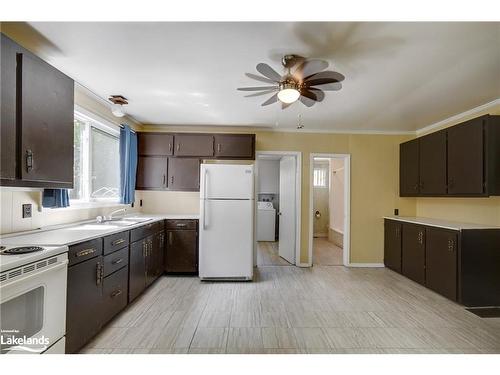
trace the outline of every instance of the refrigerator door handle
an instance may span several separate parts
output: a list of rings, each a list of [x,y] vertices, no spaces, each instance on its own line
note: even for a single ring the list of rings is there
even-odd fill
[[[206,203],[207,197],[207,183],[208,171],[209,170],[205,169],[204,174],[204,193],[203,212],[203,230],[206,230],[207,227],[206,222],[206,211],[207,207]]]

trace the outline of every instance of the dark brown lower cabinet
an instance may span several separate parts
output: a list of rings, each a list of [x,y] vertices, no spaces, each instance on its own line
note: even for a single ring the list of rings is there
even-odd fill
[[[407,277],[421,284],[425,284],[425,227],[414,224],[404,223],[402,226],[402,274]]]
[[[94,336],[98,333],[101,327],[101,304],[103,292],[101,271],[103,264],[103,256],[97,256],[93,258],[72,266],[68,268],[67,295],[66,344],[66,353],[75,353],[81,348]]]
[[[457,248],[458,235],[457,231],[438,228],[426,227],[425,254],[425,278],[427,287],[453,300],[457,299]]]
[[[102,317],[101,315],[102,325],[106,323],[127,306],[128,278],[128,267],[126,266],[103,279],[103,286]]]
[[[168,273],[187,273],[196,274],[198,271],[198,242],[197,221],[191,220],[167,220],[167,241],[166,248],[165,271]]]
[[[139,241],[135,242],[130,245],[129,266],[129,294],[128,298],[129,302],[133,301],[137,296],[141,294],[146,287],[146,257],[145,255],[146,239]]]
[[[402,256],[401,258],[402,246],[402,223],[395,221],[386,219],[384,225],[384,262],[385,266],[397,272],[401,272],[401,264]]]

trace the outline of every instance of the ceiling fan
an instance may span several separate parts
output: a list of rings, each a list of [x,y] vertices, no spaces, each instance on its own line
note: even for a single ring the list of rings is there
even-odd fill
[[[282,64],[286,73],[282,76],[266,63],[261,63],[257,64],[256,69],[261,75],[249,73],[245,73],[247,77],[263,82],[272,84],[268,86],[252,87],[242,87],[236,89],[242,91],[260,91],[245,97],[252,97],[274,93],[271,97],[261,104],[263,107],[274,103],[280,101],[282,105],[283,110],[299,99],[307,108],[312,106],[317,102],[321,102],[325,97],[324,91],[339,91],[342,87],[341,83],[345,78],[343,75],[337,72],[325,70],[329,65],[327,61],[319,59],[307,59],[301,56],[292,54],[287,54],[282,59]]]

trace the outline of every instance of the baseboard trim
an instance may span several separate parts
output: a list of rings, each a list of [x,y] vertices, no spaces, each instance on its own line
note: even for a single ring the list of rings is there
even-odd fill
[[[348,267],[359,268],[383,268],[386,266],[382,263],[350,263],[346,266]]]
[[[312,266],[312,264],[308,263],[298,263],[297,265],[298,267],[307,268]]]

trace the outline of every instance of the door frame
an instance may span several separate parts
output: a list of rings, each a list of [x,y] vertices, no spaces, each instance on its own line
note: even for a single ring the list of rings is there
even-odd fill
[[[310,267],[309,263],[300,263],[300,252],[301,248],[300,244],[301,236],[301,227],[302,223],[301,216],[301,195],[302,173],[302,152],[294,151],[256,151],[255,156],[255,210],[257,209],[259,178],[258,167],[258,157],[263,155],[282,156],[291,156],[295,158],[296,164],[296,170],[295,181],[296,185],[295,190],[296,211],[295,242],[295,265],[301,267]],[[254,266],[257,266],[257,237],[255,232],[254,255]],[[255,223],[254,228],[256,228],[257,215],[255,215]]]
[[[351,194],[350,190],[351,180],[351,154],[319,153],[310,153],[309,190],[309,248],[308,250],[309,266],[313,265],[313,215],[313,169],[314,158],[319,157],[319,158],[342,159],[344,160],[344,171],[345,175],[344,182],[344,222],[343,245],[343,266],[351,266],[350,259],[350,200]]]

